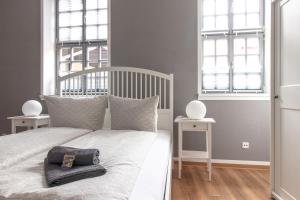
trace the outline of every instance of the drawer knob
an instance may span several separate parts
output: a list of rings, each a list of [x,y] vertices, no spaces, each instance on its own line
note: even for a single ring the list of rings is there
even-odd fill
[[[26,121],[22,121],[23,125],[25,122]]]
[[[197,125],[193,124],[193,127],[196,128],[196,126]]]

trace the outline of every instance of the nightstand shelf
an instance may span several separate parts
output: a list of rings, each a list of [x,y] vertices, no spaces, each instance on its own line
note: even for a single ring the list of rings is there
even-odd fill
[[[27,129],[31,129],[31,128],[35,129],[41,126],[50,126],[50,116],[48,115],[41,115],[37,116],[20,116],[8,117],[7,119],[11,120],[11,133],[16,133],[16,128],[19,127],[27,127]]]
[[[212,166],[211,162],[212,158],[212,126],[215,122],[215,120],[211,118],[205,118],[200,120],[192,119],[191,119],[184,117],[179,116],[175,120],[176,123],[178,123],[178,165],[179,163],[178,172],[178,177],[181,178],[182,162],[182,160],[187,159],[193,159],[206,160],[208,164],[209,180],[210,182],[211,180],[212,170]],[[206,133],[206,142],[207,150],[205,151],[187,151],[183,150],[182,145],[183,135],[184,131],[190,131],[202,133]]]

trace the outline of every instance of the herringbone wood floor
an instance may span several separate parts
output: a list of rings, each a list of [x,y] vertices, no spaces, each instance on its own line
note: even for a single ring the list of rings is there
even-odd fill
[[[172,200],[270,200],[269,169],[265,168],[250,168],[229,166],[214,166],[213,169],[212,181],[209,183],[207,172],[205,167],[197,164],[183,164],[182,179],[178,179],[178,173],[176,165],[173,170],[172,191]]]

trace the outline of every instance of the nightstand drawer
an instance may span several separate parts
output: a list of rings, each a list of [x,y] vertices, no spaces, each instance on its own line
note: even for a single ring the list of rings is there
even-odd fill
[[[15,126],[33,126],[33,121],[28,119],[18,119],[20,120],[15,120]]]
[[[186,123],[182,123],[182,129],[186,131],[195,131],[204,130],[208,130],[208,124],[204,123],[188,122],[184,122]]]

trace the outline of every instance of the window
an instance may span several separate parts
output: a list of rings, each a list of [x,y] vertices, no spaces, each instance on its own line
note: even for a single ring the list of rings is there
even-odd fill
[[[202,11],[200,17],[201,36],[200,61],[201,71],[200,75],[201,93],[204,94],[216,93],[221,94],[253,93],[265,93],[264,82],[264,5],[263,0],[200,0],[202,3]]]
[[[109,26],[108,21],[109,15],[108,0],[56,0],[56,37],[57,77],[61,77],[72,73],[91,69],[105,67],[109,66],[108,31]],[[91,79],[96,77],[85,77],[85,80],[78,80],[78,82],[72,84],[78,85],[76,92],[79,90],[82,92],[101,92],[98,90],[105,89],[103,87],[104,83],[99,83],[98,86],[91,84],[96,82]],[[104,74],[99,72],[98,76],[107,76]]]

